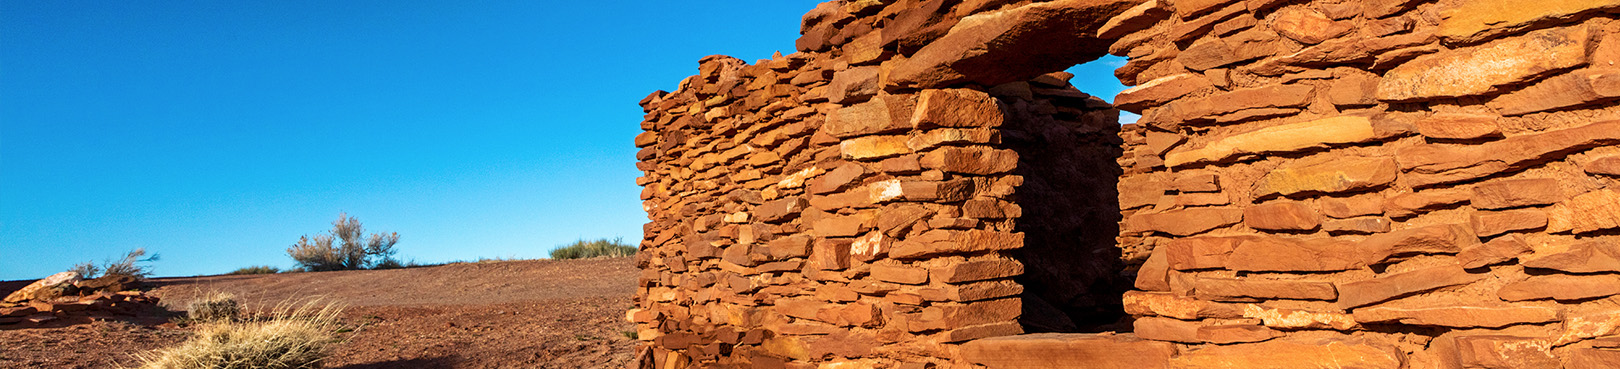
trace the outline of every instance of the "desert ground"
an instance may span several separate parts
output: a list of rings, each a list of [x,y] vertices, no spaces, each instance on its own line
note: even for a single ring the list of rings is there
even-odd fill
[[[314,298],[346,305],[343,331],[326,368],[623,368],[634,360],[633,326],[624,321],[624,312],[630,307],[637,270],[630,258],[559,261],[541,260],[464,263],[407,269],[151,279],[152,295],[160,297],[169,315],[134,321],[99,321],[89,324],[35,328],[0,328],[0,368],[100,368],[135,367],[137,353],[181,343],[191,331],[169,318],[183,316],[185,304],[203,293],[215,290],[232,293],[250,310],[274,307],[278,303]],[[0,296],[24,285],[30,281],[0,282]]]

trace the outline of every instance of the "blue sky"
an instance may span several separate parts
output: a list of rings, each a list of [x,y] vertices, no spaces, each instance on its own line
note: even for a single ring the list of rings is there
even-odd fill
[[[494,257],[542,258],[553,247],[580,238],[621,237],[634,244],[643,224],[631,142],[643,114],[635,103],[653,90],[673,88],[705,55],[728,54],[750,61],[792,51],[800,16],[817,1],[590,2],[514,1],[12,1],[0,2],[0,280],[39,278],[83,261],[108,259],[139,246],[163,256],[152,268],[160,276],[216,274],[251,265],[294,266],[283,251],[301,235],[324,231],[341,210],[359,218],[369,230],[400,232],[399,257],[426,263]],[[1122,87],[1107,77],[1081,89],[1110,98]],[[1096,76],[1109,76],[1118,59],[1083,66]]]

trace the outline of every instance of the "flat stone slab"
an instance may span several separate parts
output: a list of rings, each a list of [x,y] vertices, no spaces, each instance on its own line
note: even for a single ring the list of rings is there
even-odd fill
[[[982,339],[969,342],[961,346],[962,358],[972,363],[983,365],[991,369],[1028,368],[1152,369],[1167,368],[1169,361],[1175,350],[1171,343],[1144,340],[1128,334],[1115,335],[1101,334],[1070,334],[1044,333]]]

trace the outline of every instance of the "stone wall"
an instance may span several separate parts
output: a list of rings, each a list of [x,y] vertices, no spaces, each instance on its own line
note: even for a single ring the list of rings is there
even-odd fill
[[[1620,25],[1613,0],[1180,0],[1172,1],[847,0],[824,3],[805,16],[798,52],[751,64],[730,57],[705,57],[697,75],[641,101],[648,114],[637,142],[648,223],[639,258],[644,271],[632,319],[649,345],[642,362],[649,367],[1083,367],[1269,368],[1334,363],[1362,368],[1592,368],[1620,366],[1620,206],[1620,106]],[[1132,87],[1114,100],[1118,108],[1143,114],[1142,123],[1119,126],[1112,106],[1070,88],[1064,69],[1106,53],[1130,58],[1114,77]],[[1133,332],[1115,335],[994,337],[1039,332]]]
[[[1117,20],[1140,28],[1123,34],[1110,50],[1131,60],[1115,74],[1133,87],[1115,99],[1119,108],[1143,114],[1127,172],[1120,182],[1122,208],[1128,212],[1120,245],[1142,265],[1133,291],[1123,297],[1138,337],[1183,344],[1171,367],[1259,367],[1278,360],[1335,361],[1351,368],[1591,368],[1620,366],[1620,352],[1597,348],[1615,347],[1620,330],[1619,279],[1620,190],[1615,163],[1620,163],[1620,68],[1620,26],[1614,1],[1374,1],[1178,0],[1171,4],[1150,2]]]

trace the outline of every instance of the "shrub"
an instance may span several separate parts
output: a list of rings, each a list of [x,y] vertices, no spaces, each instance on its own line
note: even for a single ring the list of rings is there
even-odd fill
[[[188,304],[187,317],[196,322],[207,322],[230,321],[236,320],[241,314],[240,307],[233,294],[215,291],[211,292]]]
[[[599,257],[625,257],[634,255],[637,251],[637,247],[622,243],[622,237],[609,240],[604,238],[590,241],[582,239],[568,245],[562,246],[551,251],[550,255],[552,259],[575,259]]]
[[[305,369],[320,368],[334,340],[334,333],[338,327],[338,317],[342,309],[332,304],[322,305],[312,301],[295,308],[288,304],[279,305],[272,315],[264,319],[237,321],[217,321],[203,324],[191,339],[177,346],[136,356],[141,363],[140,369],[270,368]]]
[[[302,236],[296,244],[286,251],[304,270],[311,271],[358,270],[374,267],[389,262],[394,252],[393,247],[399,238],[397,233],[375,233],[362,240],[363,228],[358,219],[341,213],[338,219],[332,223],[334,228],[327,233],[314,236]]]
[[[92,279],[101,276],[127,276],[139,278],[145,278],[151,274],[147,267],[139,264],[159,260],[160,255],[154,253],[151,257],[141,258],[147,254],[144,248],[136,248],[117,261],[106,261],[103,266],[98,266],[93,262],[85,262],[77,265],[69,270],[80,273],[81,278]]]
[[[270,274],[280,273],[280,269],[275,267],[267,266],[252,266],[238,269],[234,271],[227,273],[227,275],[247,275]]]

